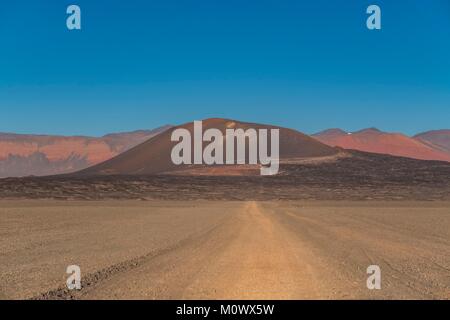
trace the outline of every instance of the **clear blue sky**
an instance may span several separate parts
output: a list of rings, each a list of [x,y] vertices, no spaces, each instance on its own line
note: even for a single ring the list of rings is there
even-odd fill
[[[167,123],[176,124],[208,117],[225,117],[287,126],[309,133],[332,127],[354,130],[371,126],[390,131],[399,131],[409,134],[431,129],[450,128],[450,0],[391,0],[387,1],[341,0],[288,1],[284,0],[179,0],[175,1],[97,0],[16,0],[2,2],[0,8],[0,132],[101,135],[105,133],[156,127]],[[69,4],[78,4],[82,11],[82,31],[69,31],[66,27],[66,9]],[[369,31],[365,26],[368,4],[378,4],[382,10],[382,31]]]

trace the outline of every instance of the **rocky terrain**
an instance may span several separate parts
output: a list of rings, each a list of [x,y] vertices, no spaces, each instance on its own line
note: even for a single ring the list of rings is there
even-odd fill
[[[158,175],[57,176],[45,177],[11,178],[0,180],[0,199],[49,199],[72,200],[128,199],[150,200],[155,199],[185,200],[198,199],[221,200],[276,200],[280,199],[291,200],[305,199],[328,200],[399,200],[403,199],[418,200],[450,200],[450,163],[437,161],[425,161],[399,157],[351,151],[344,156],[319,160],[295,160],[282,162],[279,175],[273,176],[248,175],[244,176],[200,175],[184,175],[180,174]]]

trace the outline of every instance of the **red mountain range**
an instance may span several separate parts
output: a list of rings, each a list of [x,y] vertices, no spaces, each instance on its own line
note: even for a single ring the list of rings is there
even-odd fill
[[[340,129],[329,129],[312,135],[313,137],[326,144],[332,146],[336,146],[347,149],[351,149],[369,152],[393,155],[425,160],[435,160],[450,161],[450,130],[431,131],[419,134],[413,137],[410,137],[400,133],[393,133],[383,132],[375,128],[369,128],[354,132],[346,132]]]
[[[142,130],[131,132],[109,134],[102,137],[70,136],[38,135],[13,134],[9,133],[0,133],[0,177],[6,177],[34,175],[38,176],[73,172],[86,168],[109,159],[145,141],[170,127],[169,125],[152,130]]]
[[[145,167],[147,172],[172,170],[165,165],[170,165],[170,161],[161,161],[162,157],[169,157],[172,144],[168,139],[171,126],[164,126],[153,130],[142,130],[130,132],[109,134],[102,137],[35,135],[0,133],[0,177],[12,177],[34,175],[39,176],[74,172],[95,166],[87,172],[94,170],[121,172],[124,165],[130,173],[139,169]],[[411,137],[398,133],[383,132],[375,128],[371,128],[353,132],[347,132],[340,129],[329,129],[311,136],[328,146],[413,158],[417,159],[450,161],[450,130],[438,130],[421,133]],[[313,139],[297,131],[282,128],[280,132],[281,156],[292,154],[298,157],[333,153],[327,146],[315,143]],[[208,127],[216,127],[222,130],[226,127],[231,125],[244,128],[261,125],[223,119],[208,119],[204,124]],[[137,168],[127,167],[131,162]],[[158,134],[158,140],[150,139]],[[182,126],[189,129],[190,123]],[[168,131],[163,136],[159,134]]]

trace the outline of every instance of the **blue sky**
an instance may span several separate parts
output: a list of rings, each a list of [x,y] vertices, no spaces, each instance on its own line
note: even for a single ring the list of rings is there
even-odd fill
[[[167,123],[176,124],[209,117],[224,117],[257,122],[277,124],[309,133],[332,127],[354,130],[374,126],[386,131],[398,131],[410,134],[431,129],[450,128],[450,2],[446,0],[373,1],[357,0],[302,1],[188,0],[140,1],[60,0],[18,1],[2,2],[0,12],[0,132],[101,135],[106,133],[156,127]],[[366,7],[371,4],[380,5],[382,12],[382,31],[369,31],[366,27]],[[69,4],[80,5],[82,13],[82,31],[69,31],[66,27],[66,9]]]

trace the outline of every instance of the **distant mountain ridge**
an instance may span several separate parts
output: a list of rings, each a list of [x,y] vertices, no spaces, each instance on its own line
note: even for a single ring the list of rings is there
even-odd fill
[[[410,137],[400,133],[394,133],[384,132],[376,128],[368,128],[353,132],[347,132],[341,129],[334,128],[328,129],[312,135],[315,138],[328,145],[340,147],[346,149],[351,149],[375,153],[394,155],[424,160],[433,160],[450,161],[450,130],[444,130],[430,131]]]
[[[414,138],[426,143],[431,144],[440,148],[444,151],[450,153],[450,129],[443,129],[441,130],[434,130],[421,133],[414,136]]]
[[[121,155],[132,148],[145,144],[149,139],[174,127],[167,125],[151,130],[140,130],[107,134],[101,137],[41,135],[6,133],[0,133],[0,178],[7,177],[16,177],[32,175],[38,176],[71,173],[92,167]],[[312,154],[331,154],[328,146],[376,153],[387,154],[425,160],[433,160],[450,161],[450,129],[434,130],[421,133],[411,137],[398,133],[392,133],[384,132],[376,128],[368,128],[353,132],[348,132],[338,128],[331,128],[310,136],[324,144],[320,147],[314,144],[314,140],[298,131],[287,129],[280,134],[280,139],[287,133],[288,140],[295,136],[298,143],[290,143],[284,144],[284,155],[303,155],[308,156],[313,149]],[[164,163],[160,158],[170,154],[169,148],[171,144],[158,140],[160,144],[157,148],[152,141],[151,158],[136,155],[133,161],[128,158],[127,162],[136,162],[136,169],[144,167],[143,163],[138,163],[140,159],[154,163]],[[214,118],[207,120],[206,125],[220,128],[230,124],[245,127],[253,124],[231,120]],[[160,172],[174,169],[158,165],[154,167]]]
[[[131,132],[127,132],[108,134],[101,137],[74,136],[38,135],[26,134],[0,133],[0,177],[6,177],[34,175],[38,176],[74,172],[109,159],[141,143],[157,134],[167,130],[171,126],[165,126],[151,130],[140,130]]]

